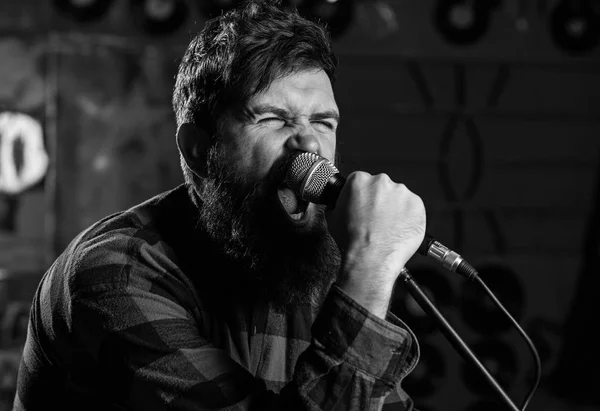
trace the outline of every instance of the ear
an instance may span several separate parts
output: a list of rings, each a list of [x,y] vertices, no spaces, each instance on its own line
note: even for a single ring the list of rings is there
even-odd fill
[[[206,177],[206,161],[208,152],[210,145],[210,136],[204,129],[200,128],[193,124],[189,123],[184,123],[178,129],[176,137],[178,147],[180,152],[184,158],[187,165],[195,174],[201,177]]]

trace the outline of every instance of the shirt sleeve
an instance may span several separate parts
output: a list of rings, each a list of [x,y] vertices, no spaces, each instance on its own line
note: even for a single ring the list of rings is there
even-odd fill
[[[341,405],[340,409],[381,410],[387,398],[393,392],[394,406],[384,409],[405,410],[413,410],[413,402],[401,387],[401,381],[416,365],[419,355],[418,343],[414,335],[405,324],[390,312],[385,321],[373,315],[334,285],[331,290],[312,328],[313,343],[301,356],[297,364],[295,380],[305,382],[299,387],[308,409],[333,409]],[[326,378],[315,378],[316,365],[321,363],[327,367],[335,378],[329,387]]]
[[[398,386],[401,379],[413,367],[418,355],[415,351],[416,342],[410,332],[392,317],[387,322],[373,316],[334,285],[312,327],[313,340],[297,361],[293,379],[278,393],[267,390],[263,381],[256,378],[223,350],[214,346],[200,331],[198,316],[193,313],[195,303],[186,283],[177,280],[176,265],[163,254],[150,247],[137,250],[135,262],[105,247],[93,252],[97,258],[78,261],[77,270],[95,280],[84,283],[73,282],[68,285],[75,290],[69,301],[71,343],[78,348],[71,353],[72,381],[77,392],[84,393],[92,386],[99,400],[117,409],[145,410],[259,410],[264,411],[287,410],[381,410],[387,397]],[[412,410],[412,401],[400,390],[399,400],[393,410]]]

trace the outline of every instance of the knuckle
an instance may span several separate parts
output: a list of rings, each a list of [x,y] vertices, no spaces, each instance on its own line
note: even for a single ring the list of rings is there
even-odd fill
[[[371,176],[369,173],[362,171],[355,171],[349,175],[347,181],[361,184],[362,183],[366,182]]]
[[[385,173],[381,173],[376,176],[378,181],[383,184],[395,184],[389,175]]]
[[[424,212],[425,208],[423,199],[419,196],[415,194],[412,194],[411,197],[411,203],[415,210],[422,211]]]
[[[411,192],[411,196],[412,200],[416,206],[420,206],[424,205],[424,203],[422,199],[419,195],[416,194]]]
[[[408,193],[410,193],[410,191],[406,185],[402,183],[396,183],[395,186],[396,189],[400,195],[404,195]]]
[[[349,176],[349,178],[359,179],[363,179],[367,177],[369,175],[367,172],[363,171],[354,171],[356,172],[352,172]]]

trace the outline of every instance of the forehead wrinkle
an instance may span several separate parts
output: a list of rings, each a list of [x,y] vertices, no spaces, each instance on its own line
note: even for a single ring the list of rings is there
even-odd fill
[[[249,99],[245,105],[244,111],[253,116],[259,115],[268,112],[283,114],[282,109],[294,116],[306,115],[307,116],[312,116],[316,113],[337,113],[332,117],[337,119],[339,114],[330,82],[328,78],[316,79],[313,78],[307,82],[300,77],[297,73],[275,79],[265,90],[256,94]]]

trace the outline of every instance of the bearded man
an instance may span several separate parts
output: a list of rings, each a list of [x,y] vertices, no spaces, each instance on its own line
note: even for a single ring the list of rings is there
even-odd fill
[[[186,183],[125,211],[104,218],[77,236],[46,273],[33,300],[28,335],[19,373],[15,410],[62,409],[97,410],[413,410],[413,402],[401,387],[401,381],[415,366],[419,355],[417,339],[404,323],[388,311],[395,280],[424,238],[426,213],[420,198],[385,175],[350,173],[333,210],[302,200],[284,183],[283,174],[292,155],[306,151],[334,160],[339,113],[333,90],[337,62],[326,29],[273,2],[251,1],[211,21],[190,44],[181,62],[172,99],[178,127],[177,138]]]

